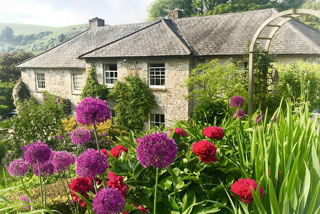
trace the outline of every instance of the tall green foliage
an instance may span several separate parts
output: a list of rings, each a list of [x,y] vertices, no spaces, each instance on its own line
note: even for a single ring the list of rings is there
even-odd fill
[[[86,97],[98,97],[103,100],[106,100],[107,98],[108,92],[107,88],[103,85],[100,85],[96,78],[96,69],[93,67],[92,67],[88,70],[88,74],[85,85],[82,91],[81,98],[82,99]]]
[[[126,127],[129,129],[138,131],[142,129],[145,121],[147,121],[151,108],[156,108],[157,106],[154,95],[150,92],[148,87],[144,81],[137,76],[126,76],[124,82],[117,81],[111,93],[111,97],[113,98],[116,103],[115,110],[116,114],[115,123],[118,125]]]

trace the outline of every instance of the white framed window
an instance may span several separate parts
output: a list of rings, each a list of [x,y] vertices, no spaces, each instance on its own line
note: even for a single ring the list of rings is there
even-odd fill
[[[165,115],[163,114],[150,114],[150,127],[158,126],[163,127],[165,126]]]
[[[165,85],[165,64],[163,63],[160,63],[156,64],[149,64],[149,86],[154,87],[164,87]]]
[[[72,91],[75,92],[81,92],[82,89],[84,84],[84,75],[81,73],[72,73]]]
[[[45,89],[45,73],[36,73],[36,88],[39,89]]]
[[[109,85],[113,86],[114,84],[117,80],[117,64],[104,64],[104,77],[105,77],[104,79],[105,85]]]

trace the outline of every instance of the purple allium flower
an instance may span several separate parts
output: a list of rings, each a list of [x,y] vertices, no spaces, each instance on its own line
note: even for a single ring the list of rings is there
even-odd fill
[[[242,107],[244,104],[244,98],[241,96],[233,96],[230,100],[230,105],[235,108],[240,107]]]
[[[108,166],[107,156],[103,155],[99,155],[99,152],[93,149],[87,149],[86,151],[79,155],[79,156],[76,161],[77,162],[76,167],[76,172],[78,176],[92,178],[96,177],[98,174],[102,174],[103,173],[107,170]]]
[[[103,122],[110,118],[110,114],[107,102],[98,98],[89,97],[85,97],[79,104],[76,108],[76,119],[79,124],[87,125],[91,125],[91,124]]]
[[[78,144],[83,144],[89,142],[91,135],[91,131],[86,129],[85,127],[77,127],[76,129],[72,130],[71,135],[71,139],[73,143]]]
[[[178,150],[176,144],[173,139],[169,138],[166,133],[155,133],[147,135],[143,137],[139,138],[139,143],[136,150],[137,154],[137,158],[143,167],[147,167],[151,166],[155,168],[165,168],[173,162],[177,155]]]
[[[40,163],[40,167],[41,177],[44,177],[52,175],[54,171],[54,166],[51,161],[46,161],[48,162]],[[33,171],[36,176],[39,176],[38,166],[39,165],[35,164],[33,166]]]
[[[96,211],[96,214],[118,214],[124,209],[125,201],[121,193],[118,189],[114,188],[104,188],[106,189],[101,189],[95,196],[93,200],[93,210]]]
[[[60,135],[57,136],[57,137],[59,141],[62,141],[63,139],[64,138]]]
[[[243,109],[239,109],[234,112],[235,118],[238,118],[243,119],[245,116],[245,111]]]
[[[23,195],[20,199],[21,201],[25,201],[20,204],[25,205],[27,202],[29,205],[30,201],[30,200],[28,196],[27,195]],[[25,210],[29,210],[30,208],[30,206],[25,206],[24,208]]]
[[[256,123],[262,123],[263,122],[265,118],[265,114],[259,114],[256,118]]]
[[[6,152],[5,157],[6,162],[9,158],[11,154],[10,152]]]
[[[18,160],[14,160],[10,162],[8,169],[9,174],[12,176],[24,176],[28,171],[28,166],[27,162],[21,159],[16,159]]]
[[[56,153],[55,151],[51,161],[54,166],[55,173],[56,172],[60,172],[64,170],[67,170],[69,166],[75,163],[75,158],[73,154],[69,152],[65,151],[57,151]]]
[[[38,162],[43,163],[49,160],[50,158],[51,153],[51,149],[48,146],[48,145],[40,141],[37,141],[37,142],[30,144],[26,146],[26,150],[24,153],[24,157],[26,161],[30,164],[34,164]]]

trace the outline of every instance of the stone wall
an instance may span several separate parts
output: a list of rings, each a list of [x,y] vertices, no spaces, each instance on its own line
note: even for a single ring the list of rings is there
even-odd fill
[[[32,96],[36,97],[38,99],[42,99],[42,91],[45,91],[51,94],[65,98],[69,99],[72,103],[72,108],[73,110],[80,100],[80,93],[72,91],[72,73],[83,73],[83,82],[85,79],[85,69],[37,69],[31,68],[29,69],[23,69],[21,73],[22,80],[27,86],[30,91]],[[36,85],[36,73],[45,73],[45,89],[37,90]]]
[[[190,114],[188,102],[185,98],[189,90],[184,85],[185,81],[188,77],[190,72],[190,58],[186,57],[181,57],[179,58],[146,58],[124,59],[102,60],[87,60],[88,68],[93,64],[96,68],[98,81],[103,84],[104,75],[103,70],[103,64],[113,64],[117,63],[118,80],[123,81],[125,76],[132,74],[136,74],[148,84],[148,67],[150,63],[165,63],[165,88],[150,88],[154,95],[155,95],[156,101],[159,107],[150,111],[153,113],[165,114],[165,122],[166,126],[170,126],[176,121],[188,119]],[[110,103],[111,107],[115,104],[114,103]]]

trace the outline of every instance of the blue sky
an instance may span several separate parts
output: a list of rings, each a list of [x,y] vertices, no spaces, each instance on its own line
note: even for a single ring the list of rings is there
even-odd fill
[[[105,19],[105,23],[110,25],[130,23],[141,22],[145,21],[147,17],[147,8],[153,0],[0,0],[0,22],[33,24],[55,26],[63,26],[87,23],[90,18],[97,17]]]

